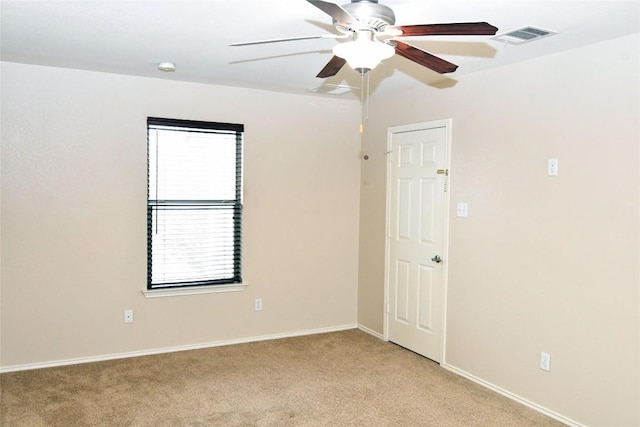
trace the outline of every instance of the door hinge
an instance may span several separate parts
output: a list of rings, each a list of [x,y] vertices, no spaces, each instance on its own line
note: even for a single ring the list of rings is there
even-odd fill
[[[443,175],[448,176],[449,174],[449,170],[447,169],[438,169],[437,172],[438,175]]]

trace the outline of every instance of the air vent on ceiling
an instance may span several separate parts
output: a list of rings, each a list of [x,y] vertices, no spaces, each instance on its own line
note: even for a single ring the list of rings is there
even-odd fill
[[[502,42],[506,44],[515,44],[517,45],[537,40],[557,34],[557,32],[536,27],[531,26],[527,26],[512,31],[494,36],[490,39]]]

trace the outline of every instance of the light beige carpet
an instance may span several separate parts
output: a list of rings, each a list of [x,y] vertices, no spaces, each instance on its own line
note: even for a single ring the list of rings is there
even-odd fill
[[[384,342],[357,330],[347,331],[87,364],[1,374],[1,426],[328,426],[558,426],[562,424],[445,370],[435,363],[393,344]]]

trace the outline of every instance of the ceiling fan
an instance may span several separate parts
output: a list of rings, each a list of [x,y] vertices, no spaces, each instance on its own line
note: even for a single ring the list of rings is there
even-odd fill
[[[334,26],[339,34],[333,34],[254,41],[230,44],[233,46],[241,46],[299,40],[324,38],[345,39],[350,37],[351,41],[337,44],[333,49],[334,55],[316,77],[325,78],[333,76],[347,63],[362,75],[374,68],[383,60],[397,54],[414,62],[442,74],[455,71],[458,66],[398,39],[400,37],[442,35],[495,35],[497,28],[485,22],[448,23],[395,26],[395,15],[392,9],[387,6],[378,3],[378,0],[354,0],[342,6],[322,0],[306,0],[332,17]]]

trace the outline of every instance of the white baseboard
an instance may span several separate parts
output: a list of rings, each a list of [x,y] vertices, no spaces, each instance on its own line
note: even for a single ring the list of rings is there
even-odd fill
[[[358,323],[357,328],[360,330],[381,340],[384,340],[384,338],[383,334],[381,334]]]
[[[195,344],[144,350],[123,353],[119,353],[97,356],[60,360],[38,363],[0,367],[0,373],[12,372],[80,364],[135,357],[199,349],[254,342],[277,339],[341,331],[358,328],[357,324],[348,324],[339,326],[299,331],[265,335]]]
[[[567,425],[571,427],[585,427],[584,425],[577,422],[552,411],[546,408],[499,387],[493,384],[479,378],[465,371],[448,364],[444,363],[440,365],[441,367],[458,375],[468,379],[491,390],[496,392],[517,402],[535,410]]]

